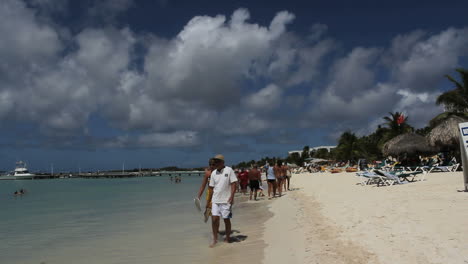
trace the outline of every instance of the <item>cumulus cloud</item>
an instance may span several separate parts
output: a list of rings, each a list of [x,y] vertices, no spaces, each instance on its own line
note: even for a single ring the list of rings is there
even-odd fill
[[[440,93],[440,85],[444,80],[443,75],[451,72],[458,65],[462,57],[468,55],[468,40],[467,29],[456,29],[450,28],[437,34],[431,34],[421,31],[416,31],[396,36],[387,49],[356,47],[342,58],[338,59],[331,68],[329,84],[321,91],[311,91],[310,98],[314,104],[309,111],[309,118],[323,120],[340,120],[340,128],[345,127],[364,134],[374,131],[377,124],[381,124],[381,118],[391,111],[405,112],[410,118],[410,123],[417,128],[425,126],[430,119],[443,110],[435,104],[435,99]],[[383,78],[378,76],[388,76]]]
[[[440,33],[433,35],[424,34],[418,31],[405,35],[396,37],[389,52],[394,59],[389,66],[394,74],[394,78],[399,84],[401,88],[419,92],[428,90],[433,91],[437,90],[442,76],[452,71],[458,65],[460,57],[468,53],[468,29],[458,29],[450,28]]]
[[[23,2],[12,0],[4,0],[0,5],[0,15],[3,21],[0,24],[0,31],[2,35],[0,42],[0,56],[2,59],[1,66],[2,81],[7,73],[11,71],[20,71],[35,70],[35,67],[39,67],[44,60],[48,62],[52,61],[56,58],[56,54],[61,51],[63,47],[55,30],[49,26],[41,23],[36,20],[34,12],[26,7]]]
[[[266,87],[262,89],[257,92],[246,97],[245,102],[246,106],[254,110],[263,111],[269,111],[273,109],[278,108],[281,102],[282,91],[279,87],[273,84],[271,84]]]
[[[37,9],[50,7],[53,0],[31,0],[28,5],[18,0],[4,0],[0,5],[0,15],[4,21],[0,26],[0,118],[3,123],[25,122],[33,125],[42,136],[69,143],[69,138],[91,137],[89,125],[91,115],[99,115],[120,135],[105,140],[105,147],[177,147],[202,145],[207,138],[222,140],[222,136],[239,137],[257,135],[283,127],[329,127],[339,122],[341,128],[361,129],[391,111],[406,111],[416,126],[421,126],[440,109],[434,105],[443,74],[450,73],[468,53],[468,29],[449,29],[436,33],[417,31],[397,36],[385,47],[355,47],[343,54],[337,51],[340,41],[327,36],[327,26],[322,24],[313,25],[309,34],[303,37],[287,29],[296,16],[288,11],[279,12],[265,26],[252,22],[247,8],[235,10],[232,15],[194,16],[173,38],[164,38],[154,33],[136,33],[129,27],[119,27],[113,22],[116,17],[137,3],[129,0],[93,2],[88,14],[102,18],[101,23],[69,33],[65,25],[60,26],[38,17]]]
[[[202,102],[207,106],[217,107],[221,105],[226,106],[238,103],[241,95],[240,82],[248,76],[251,69],[256,61],[265,60],[270,56],[270,44],[284,32],[284,24],[289,22],[293,17],[287,13],[279,13],[273,20],[269,29],[255,24],[250,24],[245,21],[250,17],[246,9],[239,9],[231,16],[231,21],[227,21],[225,16],[219,15],[215,17],[201,16],[192,19],[177,36],[174,40],[162,44],[158,42],[151,45],[145,64],[145,70],[148,75],[149,82],[155,86],[153,92],[155,97],[164,98],[176,98],[195,100]],[[215,97],[219,100],[211,100]]]

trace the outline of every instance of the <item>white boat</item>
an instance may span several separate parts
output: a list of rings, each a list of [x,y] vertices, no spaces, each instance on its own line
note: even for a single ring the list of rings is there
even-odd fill
[[[16,177],[14,178],[17,179],[33,179],[35,175],[35,174],[30,173],[27,168],[26,163],[22,161],[18,161],[20,162],[16,162],[16,167],[12,176]]]

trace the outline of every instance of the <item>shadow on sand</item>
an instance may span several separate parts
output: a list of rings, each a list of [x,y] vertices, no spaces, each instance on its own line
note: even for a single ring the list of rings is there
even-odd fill
[[[248,236],[240,234],[236,235],[234,234],[239,233],[241,232],[237,230],[232,230],[231,232],[231,236],[230,240],[231,243],[235,243],[245,241],[248,237]],[[219,235],[223,236],[227,233],[224,231],[219,231]]]

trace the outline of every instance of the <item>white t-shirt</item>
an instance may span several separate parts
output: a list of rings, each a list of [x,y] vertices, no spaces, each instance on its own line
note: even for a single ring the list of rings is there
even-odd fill
[[[210,187],[214,187],[212,199],[212,203],[227,203],[231,195],[231,183],[236,182],[237,178],[232,168],[226,166],[220,171],[214,170],[211,175],[209,185]]]

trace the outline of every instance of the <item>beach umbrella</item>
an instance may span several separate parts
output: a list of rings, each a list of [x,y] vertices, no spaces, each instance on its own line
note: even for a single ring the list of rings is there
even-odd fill
[[[309,161],[309,163],[315,163],[313,164],[322,162],[326,162],[329,160],[317,158],[308,158],[304,160]]]
[[[467,122],[468,120],[465,118],[457,116],[451,116],[436,126],[431,131],[427,136],[428,141],[431,146],[435,146],[439,148],[450,147],[454,148],[459,146],[459,129],[458,124],[460,123]]]
[[[426,138],[423,136],[413,133],[407,133],[395,137],[387,142],[383,146],[382,151],[385,156],[390,155],[397,155],[405,153],[411,154],[416,153],[424,153],[433,152],[436,150],[430,146]]]

